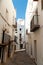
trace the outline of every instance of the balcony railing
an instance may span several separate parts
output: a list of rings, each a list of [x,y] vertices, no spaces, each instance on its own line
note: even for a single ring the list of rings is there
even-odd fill
[[[38,19],[39,15],[34,15],[30,24],[30,31],[33,32],[34,32],[40,28],[39,22]]]
[[[14,24],[13,22],[12,26],[15,28],[17,28],[17,23]]]

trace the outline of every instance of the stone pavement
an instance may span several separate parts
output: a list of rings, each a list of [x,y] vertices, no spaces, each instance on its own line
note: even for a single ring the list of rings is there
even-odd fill
[[[35,65],[35,64],[32,60],[26,53],[25,51],[20,51],[22,52],[17,52],[15,53],[13,58],[11,59],[5,64],[3,65]]]

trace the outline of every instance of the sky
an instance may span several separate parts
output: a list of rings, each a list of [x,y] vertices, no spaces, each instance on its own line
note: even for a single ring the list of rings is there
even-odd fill
[[[27,5],[27,1],[29,0],[13,0],[13,3],[16,10],[16,18],[19,19],[20,18],[25,19],[25,14]]]

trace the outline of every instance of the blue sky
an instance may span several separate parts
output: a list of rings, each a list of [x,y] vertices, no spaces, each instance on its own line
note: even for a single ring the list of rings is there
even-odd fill
[[[16,14],[17,18],[16,16],[17,19],[20,18],[24,19],[25,18],[25,14],[27,3],[28,0],[13,0],[14,7],[16,8]]]

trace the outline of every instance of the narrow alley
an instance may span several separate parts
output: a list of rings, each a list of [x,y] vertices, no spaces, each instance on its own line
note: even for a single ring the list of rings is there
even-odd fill
[[[43,65],[43,0],[0,0],[0,65]]]
[[[25,51],[18,51],[20,52],[16,52],[14,55],[14,57],[5,64],[3,65],[10,65],[8,64],[13,65],[36,65],[31,58],[27,55]]]

